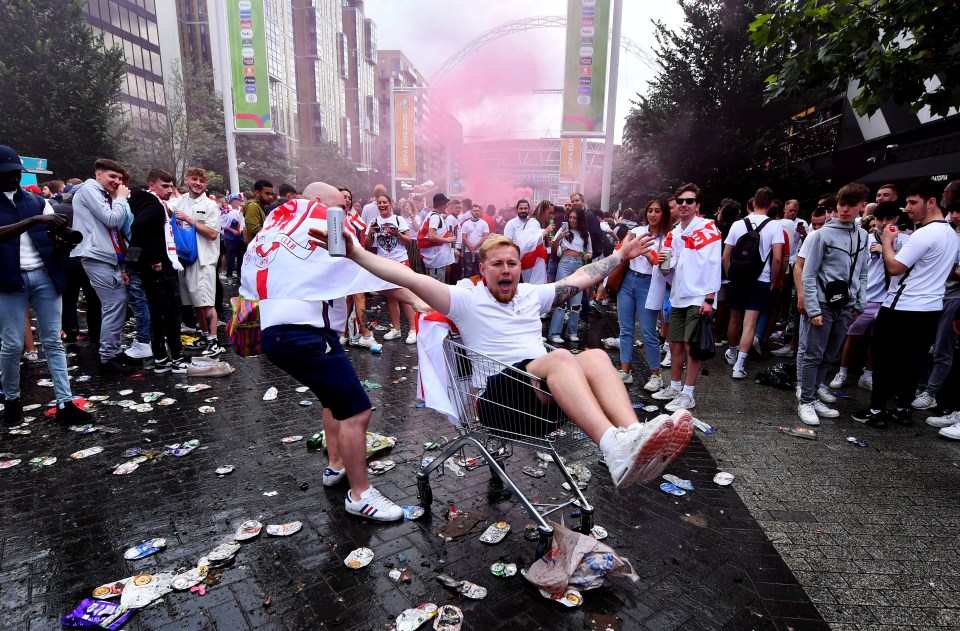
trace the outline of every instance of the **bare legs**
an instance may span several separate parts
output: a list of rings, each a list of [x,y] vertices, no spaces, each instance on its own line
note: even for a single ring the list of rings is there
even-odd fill
[[[690,343],[676,342],[671,341],[670,345],[672,361],[671,368],[671,380],[675,382],[681,381],[683,374],[683,368],[686,362],[687,367],[685,385],[694,386],[696,382],[702,362],[693,358],[689,354]]]
[[[356,501],[360,499],[360,495],[370,487],[367,473],[366,454],[366,430],[373,411],[369,409],[342,421],[334,419],[329,409],[323,409],[323,420],[330,467],[337,470],[346,469],[352,499]]]

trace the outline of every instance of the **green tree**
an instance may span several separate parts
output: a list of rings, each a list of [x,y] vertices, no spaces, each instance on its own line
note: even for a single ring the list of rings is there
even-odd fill
[[[784,51],[779,62],[767,79],[767,100],[827,87],[834,92],[845,90],[848,82],[857,82],[860,91],[853,101],[853,107],[862,115],[874,114],[886,101],[909,106],[916,112],[928,105],[933,114],[946,115],[952,107],[960,107],[960,48],[957,44],[957,26],[960,22],[960,8],[956,0],[935,1],[925,0],[792,0],[779,3],[769,12],[761,12],[750,26],[753,41],[761,52]]]
[[[338,187],[345,187],[351,190],[358,201],[370,193],[373,184],[368,184],[365,177],[358,173],[352,162],[343,156],[337,144],[330,142],[323,142],[314,147],[302,149],[296,170],[297,181],[303,186],[315,181],[322,181]]]
[[[50,168],[58,178],[92,176],[93,163],[97,157],[112,157],[116,155],[119,133],[123,125],[121,117],[121,83],[128,69],[121,48],[105,49],[83,18],[83,0],[0,0],[0,42],[0,101],[0,139],[23,154],[48,158]]]
[[[655,22],[656,58],[662,69],[652,82],[647,96],[638,96],[629,115],[624,129],[625,169],[634,164],[634,179],[640,177],[634,190],[644,190],[652,181],[661,190],[669,190],[684,181],[694,181],[707,191],[711,203],[721,197],[745,194],[767,179],[768,153],[782,139],[786,122],[797,109],[782,99],[764,105],[765,78],[774,66],[776,54],[771,50],[758,51],[751,43],[748,26],[765,3],[760,0],[678,0],[686,18],[681,28],[675,32],[661,22]]]

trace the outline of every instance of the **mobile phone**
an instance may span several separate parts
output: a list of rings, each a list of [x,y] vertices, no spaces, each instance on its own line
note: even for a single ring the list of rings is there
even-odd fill
[[[561,230],[564,232],[569,232],[569,223],[565,221],[561,223]]]

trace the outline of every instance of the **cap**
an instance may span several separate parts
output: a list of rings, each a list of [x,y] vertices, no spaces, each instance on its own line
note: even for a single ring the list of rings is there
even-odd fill
[[[436,193],[433,198],[433,207],[435,208],[446,205],[450,202],[449,197],[448,199],[444,193]]]
[[[19,156],[11,147],[4,145],[0,145],[0,172],[24,171],[25,169]]]
[[[42,194],[42,191],[39,186],[35,185],[30,185],[23,187],[25,190],[38,195]]]
[[[231,202],[235,200],[241,200],[242,202],[242,198],[240,195],[236,194],[232,194],[227,197],[227,203]]]

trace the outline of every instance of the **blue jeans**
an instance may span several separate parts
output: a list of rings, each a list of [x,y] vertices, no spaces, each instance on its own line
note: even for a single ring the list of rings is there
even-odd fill
[[[548,335],[552,337],[560,335],[565,311],[569,309],[570,313],[567,323],[567,336],[576,336],[580,314],[582,293],[577,293],[568,300],[566,307],[558,307],[552,317]],[[562,256],[558,266],[556,281],[559,281],[573,274],[583,265],[580,256]]]
[[[58,402],[73,400],[68,377],[66,356],[60,338],[61,330],[62,300],[45,268],[30,271],[21,271],[25,291],[17,293],[0,293],[0,335],[2,339],[2,349],[0,353],[0,366],[3,390],[7,399],[18,399],[20,395],[20,360],[24,348],[25,328],[24,323],[28,304],[32,306],[37,316],[40,338],[54,385],[55,394]]]
[[[660,348],[657,327],[659,311],[644,308],[651,281],[651,275],[628,270],[625,275],[617,295],[617,304],[620,333],[620,364],[630,364],[633,356],[635,323],[639,321],[641,338],[643,339],[645,352],[648,365],[651,371],[660,370]]]
[[[137,272],[128,271],[127,274],[129,281],[127,287],[128,302],[130,307],[133,312],[136,323],[136,341],[147,344],[151,344],[151,332],[150,313],[141,275]]]
[[[559,259],[554,256],[550,256],[547,263],[547,279],[548,283],[556,281],[556,275],[559,263]]]

